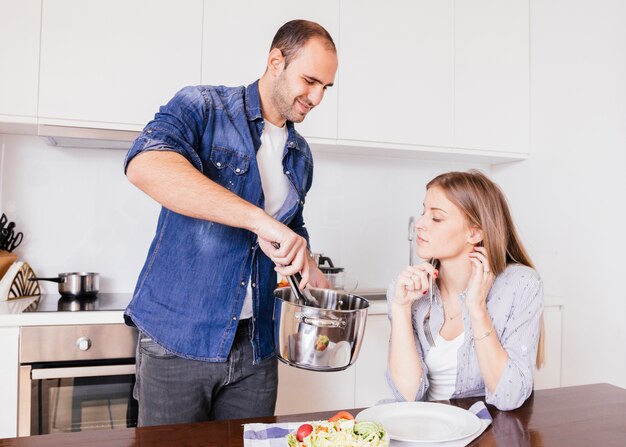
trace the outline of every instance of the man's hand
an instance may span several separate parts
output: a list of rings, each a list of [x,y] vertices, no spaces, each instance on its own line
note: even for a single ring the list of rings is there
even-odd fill
[[[284,277],[300,272],[303,279],[299,285],[302,290],[309,281],[310,259],[307,248],[307,243],[305,239],[294,232],[283,224],[268,216],[268,218],[260,225],[257,228],[256,234],[258,235],[259,246],[263,251],[276,265],[275,269],[280,275]]]

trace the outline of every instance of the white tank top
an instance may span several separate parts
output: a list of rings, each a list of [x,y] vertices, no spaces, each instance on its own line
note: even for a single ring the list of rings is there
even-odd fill
[[[287,126],[278,127],[265,120],[263,132],[260,139],[262,144],[257,152],[256,157],[262,185],[265,201],[264,209],[270,216],[275,217],[280,210],[286,199],[289,192],[289,181],[284,172],[282,160],[288,134]],[[240,315],[240,319],[249,318],[253,316],[252,300],[252,285],[249,277],[246,293],[242,310]]]
[[[439,334],[435,342],[435,346],[431,347],[425,359],[425,362],[428,368],[428,377],[430,385],[428,391],[427,400],[431,401],[436,400],[448,400],[453,394],[456,387],[457,365],[457,360],[458,350],[462,345],[464,341],[464,331],[458,336],[451,340],[446,340]]]

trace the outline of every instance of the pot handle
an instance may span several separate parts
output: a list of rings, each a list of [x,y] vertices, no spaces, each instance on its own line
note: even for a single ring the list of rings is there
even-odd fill
[[[46,278],[30,277],[32,278],[27,278],[31,281],[42,281],[40,280],[46,281],[50,281],[58,283],[60,283],[64,282],[64,278],[59,277],[53,278]]]
[[[346,323],[345,319],[327,319],[311,317],[301,314],[297,314],[296,318],[305,324],[311,325],[311,326],[327,328],[330,327],[334,328],[345,327]]]

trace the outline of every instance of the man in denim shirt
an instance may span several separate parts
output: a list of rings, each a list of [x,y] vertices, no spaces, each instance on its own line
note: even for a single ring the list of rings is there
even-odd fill
[[[285,276],[301,271],[302,285],[329,286],[308,252],[308,234],[303,222],[303,205],[312,181],[313,162],[308,143],[295,131],[293,122],[302,122],[310,110],[321,102],[326,88],[333,85],[338,62],[335,46],[327,30],[312,21],[296,20],[284,24],[273,39],[264,76],[247,87],[201,86],[183,88],[155,116],[135,142],[124,160],[128,180],[163,205],[155,234],[126,315],[140,330],[137,358],[137,381],[134,393],[139,402],[139,426],[273,415],[277,388],[277,361],[273,354],[273,291],[276,286],[276,271]]]

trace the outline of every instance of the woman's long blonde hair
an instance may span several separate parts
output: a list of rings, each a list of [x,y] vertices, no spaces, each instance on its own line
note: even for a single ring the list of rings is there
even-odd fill
[[[448,199],[458,207],[466,217],[470,226],[480,228],[483,234],[483,244],[486,249],[490,266],[495,275],[502,273],[509,264],[516,263],[535,268],[517,233],[505,196],[499,186],[478,170],[471,170],[467,172],[451,172],[442,174],[436,177],[427,184],[427,189],[435,186],[442,189]],[[539,369],[544,363],[545,330],[542,316],[541,328],[537,353],[536,365]]]

